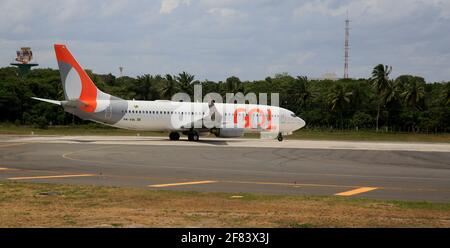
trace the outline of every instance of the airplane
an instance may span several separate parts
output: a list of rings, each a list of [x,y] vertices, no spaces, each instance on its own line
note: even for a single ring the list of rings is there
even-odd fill
[[[246,133],[275,133],[275,137],[281,142],[284,135],[289,135],[305,126],[305,121],[295,115],[292,111],[276,106],[253,104],[221,103],[213,101],[207,102],[190,102],[162,100],[151,101],[127,100],[105,93],[98,89],[88,75],[79,64],[65,45],[55,43],[54,47],[64,91],[65,100],[61,101],[34,97],[33,99],[62,106],[66,112],[73,114],[84,120],[88,120],[118,128],[145,131],[168,131],[170,140],[179,140],[181,135],[187,135],[189,141],[199,141],[200,136],[205,136],[211,133],[223,138],[236,138],[241,137]]]

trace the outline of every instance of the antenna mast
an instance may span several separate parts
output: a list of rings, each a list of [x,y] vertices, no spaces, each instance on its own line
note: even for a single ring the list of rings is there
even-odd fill
[[[345,56],[344,75],[344,79],[348,79],[349,77],[349,37],[350,25],[350,21],[348,15],[348,10],[347,13],[347,17],[345,21]]]

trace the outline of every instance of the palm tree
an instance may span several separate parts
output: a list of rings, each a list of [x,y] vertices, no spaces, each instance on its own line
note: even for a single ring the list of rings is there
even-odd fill
[[[235,76],[231,76],[226,79],[226,85],[228,93],[234,93],[238,92],[242,90],[241,88],[241,84],[242,84],[239,78]]]
[[[358,83],[354,84],[350,84],[349,86],[349,89],[352,93],[350,104],[351,104],[351,110],[356,111],[362,108],[367,99],[367,92],[363,89],[365,89],[363,84],[362,86],[362,83]]]
[[[178,92],[178,87],[177,83],[173,77],[169,74],[168,73],[165,77],[165,85],[162,89],[162,93],[164,98],[168,100],[170,100],[173,95]]]
[[[137,99],[148,100],[153,100],[159,98],[159,95],[153,84],[155,80],[155,78],[148,74],[146,74],[142,76],[138,76],[137,79],[136,83],[133,89],[135,91]]]
[[[296,106],[295,105],[296,112],[300,112],[298,111],[302,109],[307,107],[310,100],[313,96],[312,92],[309,89],[309,85],[308,78],[305,76],[297,76],[297,77],[294,82],[288,90],[289,90],[289,94],[288,95],[293,99],[289,102],[293,102]]]
[[[446,105],[450,105],[450,82],[447,82],[444,87],[444,91],[441,94],[441,96],[442,100],[441,100],[444,106]]]
[[[405,89],[401,95],[403,98],[406,105],[412,108],[413,112],[414,113],[421,108],[418,104],[422,103],[425,96],[425,91],[424,82],[420,82],[418,78],[416,77],[410,77],[405,85]],[[415,132],[416,121],[413,121],[411,124],[412,131]]]
[[[388,113],[386,121],[386,123],[389,123],[389,117],[392,111],[394,111],[396,107],[400,106],[402,101],[401,97],[401,93],[403,88],[403,84],[402,81],[397,79],[398,80],[389,80],[388,85],[382,97],[383,107],[387,109],[387,113]]]
[[[341,85],[337,84],[328,95],[328,101],[331,107],[332,112],[333,111],[338,111],[339,113],[341,124],[341,129],[343,129],[343,111],[345,107],[350,101],[350,97],[352,94],[352,92],[347,92],[345,88]]]
[[[373,69],[372,76],[370,80],[371,83],[378,96],[376,124],[376,129],[378,132],[379,128],[379,121],[381,106],[385,105],[383,101],[383,94],[384,96],[386,90],[389,86],[389,76],[392,71],[392,66],[390,66],[379,64]]]
[[[195,76],[184,71],[177,76],[174,78],[178,81],[180,90],[183,92],[187,93],[188,95],[192,96],[193,91],[192,89],[192,85],[191,85],[194,80]]]
[[[405,86],[405,89],[401,95],[403,97],[406,104],[411,107],[415,110],[419,110],[420,108],[421,107],[417,105],[424,99],[425,95],[425,88],[423,84],[423,82],[421,82],[415,78],[410,78]]]
[[[401,100],[401,95],[402,89],[399,83],[395,81],[391,80],[390,80],[387,88],[386,88],[382,98],[382,102],[384,103],[384,107],[388,106],[390,104]]]

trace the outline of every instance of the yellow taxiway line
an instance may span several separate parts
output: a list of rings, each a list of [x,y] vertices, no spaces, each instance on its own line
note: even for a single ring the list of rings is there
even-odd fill
[[[343,192],[335,194],[337,196],[350,196],[367,192],[372,191],[377,189],[379,188],[373,187],[363,187],[352,190]]]
[[[161,184],[149,185],[149,187],[156,187],[154,188],[167,187],[178,186],[191,185],[204,184],[215,183],[218,181],[195,181],[191,182],[183,182],[179,183]]]
[[[358,186],[342,185],[322,184],[314,184],[294,183],[286,183],[272,182],[268,182],[248,181],[222,181],[223,183],[240,184],[249,184],[264,185],[283,186],[302,187],[325,187],[344,188],[351,188],[360,187]]]
[[[80,177],[88,177],[95,176],[95,174],[75,174],[73,175],[63,175],[45,176],[39,176],[21,177],[14,177],[8,178],[6,179],[13,180],[21,180],[38,179],[45,179],[62,178]]]

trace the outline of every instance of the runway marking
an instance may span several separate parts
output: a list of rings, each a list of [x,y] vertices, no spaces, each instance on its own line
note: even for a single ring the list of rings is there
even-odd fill
[[[240,199],[244,197],[245,196],[234,195],[236,196],[232,196],[229,198],[236,199]]]
[[[343,192],[335,194],[337,196],[350,196],[367,192],[372,191],[378,189],[377,187],[362,187],[352,190]]]
[[[83,161],[90,162],[92,161],[88,160],[77,159],[69,157],[69,155],[70,155],[82,152],[86,152],[100,150],[107,149],[112,147],[114,146],[108,146],[104,147],[98,147],[86,149],[76,150],[77,151],[72,151],[62,154],[62,157],[69,160],[78,161]],[[97,162],[99,161],[94,161]]]
[[[24,145],[27,143],[15,143],[13,144],[4,144],[0,145],[0,148],[6,147],[10,147]]]
[[[266,185],[283,186],[302,187],[326,187],[345,188],[350,188],[359,187],[354,185],[353,186],[347,185],[342,185],[322,184],[312,184],[292,183],[288,183],[270,182],[266,182],[248,181],[223,181],[223,183],[242,184],[247,184]]]
[[[95,174],[75,174],[71,175],[63,175],[45,176],[38,176],[22,177],[18,177],[6,178],[9,180],[21,180],[38,179],[45,179],[62,178],[80,177],[88,177],[95,176]]]
[[[430,180],[440,180],[447,181],[447,178],[429,178],[425,177],[403,176],[388,176],[366,175],[340,174],[322,173],[310,173],[284,172],[285,174],[296,175],[306,175],[319,176],[342,177],[365,178],[397,179],[407,179]],[[279,172],[265,171],[254,171],[235,169],[214,168],[196,167],[169,166],[152,166],[153,168],[176,169],[176,170],[183,169],[207,171],[216,171],[235,172],[244,173],[248,172],[264,174],[275,174]],[[69,156],[80,152],[88,151],[101,150],[109,148],[113,148],[115,146],[111,146],[107,147],[104,147],[74,151],[63,154],[62,157],[69,160],[83,162],[93,163],[97,163],[109,165],[123,165],[123,162],[119,163],[110,161],[94,160],[83,159],[73,158]],[[135,166],[148,166],[147,164],[129,163],[128,164]]]
[[[192,182],[185,182],[177,183],[165,184],[161,184],[149,185],[149,187],[154,187],[156,188],[165,187],[180,186],[189,185],[206,184],[215,183],[218,181],[194,181]]]

